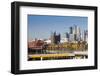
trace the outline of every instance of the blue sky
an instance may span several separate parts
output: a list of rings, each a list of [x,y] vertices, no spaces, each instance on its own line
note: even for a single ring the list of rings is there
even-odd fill
[[[61,34],[63,36],[65,32],[69,32],[69,27],[76,25],[80,27],[82,31],[83,30],[87,29],[88,25],[87,27],[88,22],[88,18],[86,17],[72,16],[53,16],[47,15],[49,16],[45,15],[28,15],[28,41],[29,41],[36,38],[39,39],[45,39],[50,38],[51,32],[57,31],[56,32]]]

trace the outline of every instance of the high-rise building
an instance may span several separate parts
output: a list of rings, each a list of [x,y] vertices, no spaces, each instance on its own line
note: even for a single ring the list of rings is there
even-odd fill
[[[66,32],[66,38],[68,42],[69,40],[69,38],[70,36],[68,32]]]
[[[57,35],[55,31],[54,33],[51,33],[51,43],[55,44],[59,44],[60,42],[60,38],[61,40],[60,34]]]
[[[81,39],[81,31],[79,27],[75,25],[74,27],[75,29],[75,39],[76,41],[80,41]]]
[[[73,27],[70,27],[70,34],[73,34]]]
[[[69,31],[70,41],[80,41],[81,39],[81,31],[79,27],[75,25],[72,27],[70,27],[70,33]]]
[[[75,33],[76,34],[80,34],[80,28],[79,27],[75,25],[74,27]]]
[[[74,34],[69,34],[69,41],[71,42],[75,41],[75,37]]]
[[[88,39],[88,31],[86,30],[84,30],[84,41],[86,41],[87,43]]]

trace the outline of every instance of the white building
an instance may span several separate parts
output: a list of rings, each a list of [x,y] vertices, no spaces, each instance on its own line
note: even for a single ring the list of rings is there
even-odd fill
[[[49,39],[44,41],[48,44],[52,43],[51,42],[51,40]]]
[[[68,38],[62,38],[60,41],[61,43],[68,42]]]

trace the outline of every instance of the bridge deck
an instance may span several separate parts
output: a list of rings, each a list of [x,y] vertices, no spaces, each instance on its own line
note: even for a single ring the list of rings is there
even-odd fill
[[[52,57],[65,57],[76,56],[73,54],[67,53],[69,54],[65,53],[63,54],[39,54],[35,55],[37,54],[33,55],[29,55],[30,58],[37,58],[41,57],[45,58]]]

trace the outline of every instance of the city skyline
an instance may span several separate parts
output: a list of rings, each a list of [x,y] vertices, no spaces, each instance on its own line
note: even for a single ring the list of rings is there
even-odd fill
[[[36,38],[39,39],[46,39],[50,38],[51,32],[55,32],[56,30],[56,32],[61,34],[61,37],[63,37],[63,35],[67,32],[69,32],[69,27],[71,27],[75,25],[78,25],[80,27],[81,31],[87,30],[88,28],[87,29],[88,18],[86,17],[72,16],[51,16],[37,15],[28,15],[28,41],[30,41]]]

